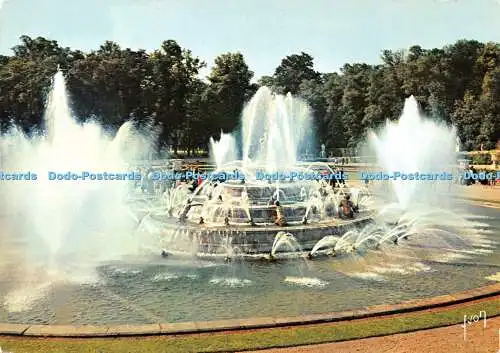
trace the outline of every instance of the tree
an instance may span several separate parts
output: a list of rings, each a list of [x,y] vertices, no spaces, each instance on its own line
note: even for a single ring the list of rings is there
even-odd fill
[[[218,126],[218,131],[212,131],[213,133],[223,130],[227,132],[235,129],[239,122],[239,118],[246,100],[250,94],[250,92],[254,92],[254,87],[251,86],[250,82],[253,76],[253,72],[249,70],[242,54],[238,52],[222,54],[215,59],[215,63],[208,78],[209,82],[209,95],[212,103],[211,105],[213,116],[214,127]]]
[[[306,80],[320,80],[320,74],[313,69],[313,57],[306,53],[302,52],[299,54],[290,55],[283,59],[280,64],[276,69],[273,77],[274,79],[274,85],[276,90],[281,93],[287,93],[289,92],[294,95],[299,92],[301,83]]]
[[[466,91],[463,101],[458,101],[452,116],[452,121],[458,128],[458,133],[463,146],[466,149],[472,149],[477,147],[477,139],[481,126],[481,107],[477,98],[470,91]]]
[[[478,63],[479,56],[485,45],[475,40],[458,40],[455,44],[444,47],[444,55],[442,61],[442,67],[445,78],[445,89],[447,96],[446,104],[452,109],[454,102],[463,98],[467,90],[476,95],[480,95],[482,77]]]
[[[261,87],[265,86],[271,89],[274,89],[275,85],[274,78],[271,76],[262,76],[258,81],[257,83],[259,87]]]
[[[395,120],[399,118],[402,109],[405,96],[401,87],[403,82],[399,77],[398,72],[393,68],[383,65],[374,68],[370,73],[367,97],[368,104],[364,111],[365,115],[363,119],[363,125],[371,129],[377,128],[387,120]]]
[[[68,74],[68,83],[73,96],[79,98],[74,101],[74,109],[78,116],[84,118],[91,116],[96,116],[107,125],[116,129],[132,115],[142,117],[141,84],[147,69],[148,55],[142,50],[136,52],[129,49],[122,50],[117,43],[107,41],[96,51],[74,62]]]
[[[325,133],[325,146],[330,149],[335,148],[342,148],[346,146],[347,142],[347,138],[344,132],[345,128],[343,122],[343,110],[342,103],[344,88],[344,78],[336,73],[324,75],[324,85],[323,93],[326,103],[326,110],[324,119],[327,127]]]
[[[68,48],[61,48],[56,41],[50,40],[40,37],[33,39],[28,36],[21,36],[21,43],[13,48],[14,55],[7,60],[3,57],[0,67],[0,103],[0,112],[4,112],[0,118],[2,129],[6,128],[13,117],[16,123],[27,132],[33,129],[42,127],[45,98],[51,85],[51,79],[59,66],[66,67],[81,56],[81,52],[73,52]]]
[[[326,134],[328,127],[328,122],[326,118],[327,104],[326,98],[324,94],[324,85],[318,80],[304,80],[301,84],[299,90],[298,95],[307,101],[313,112],[313,135],[318,143],[319,144],[323,143],[326,139]],[[312,146],[316,148],[319,146]]]
[[[208,84],[202,81],[203,80],[196,79],[193,83],[191,92],[187,101],[186,120],[185,127],[182,131],[181,136],[181,144],[188,150],[188,155],[193,155],[195,148],[206,148],[210,134],[206,134],[214,128],[211,120],[206,117],[210,109],[209,103],[207,98]]]
[[[152,102],[151,112],[154,117],[156,122],[162,126],[161,140],[166,142],[172,145],[175,154],[180,146],[180,134],[186,122],[187,108],[187,100],[196,84],[196,78],[200,69],[206,65],[197,58],[192,56],[191,50],[183,50],[177,42],[173,40],[167,40],[162,43],[161,48],[150,55],[150,62],[152,73],[147,83],[150,86],[145,89],[152,97]]]
[[[314,70],[312,56],[303,52],[285,57],[275,71],[273,76],[262,76],[257,83],[251,83],[253,74],[241,53],[228,53],[218,56],[206,83],[200,80],[198,74],[204,63],[173,40],[164,41],[159,48],[150,53],[121,47],[116,43],[107,41],[94,51],[86,52],[61,47],[56,41],[41,37],[22,36],[10,55],[0,56],[0,127],[4,132],[12,121],[27,132],[43,126],[44,106],[52,78],[59,67],[66,75],[73,111],[81,120],[97,118],[105,127],[115,129],[127,120],[132,119],[139,125],[155,125],[162,128],[160,143],[193,152],[196,148],[207,145],[209,136],[223,131],[235,131],[243,106],[260,86],[266,85],[278,93],[290,92],[306,100],[314,112],[313,127],[318,143],[325,143],[329,149],[349,146],[353,147],[365,138],[366,130],[378,127],[387,119],[394,120],[399,118],[405,97],[413,94],[431,118],[454,123],[466,149],[477,149],[482,145],[487,148],[494,147],[500,136],[500,44],[464,40],[439,48],[424,48],[416,44],[407,50],[382,50],[380,65],[370,65],[363,63],[345,64],[339,73],[319,73]]]
[[[342,99],[343,119],[343,124],[345,128],[347,142],[349,147],[355,147],[363,139],[366,128],[364,117],[364,112],[368,105],[367,94],[367,90],[370,79],[369,79],[373,69],[370,65],[364,64],[347,64],[341,69],[344,75],[345,85]]]

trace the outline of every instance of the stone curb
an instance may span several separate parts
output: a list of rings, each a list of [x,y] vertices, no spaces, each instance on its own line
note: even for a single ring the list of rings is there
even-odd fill
[[[500,205],[500,200],[488,199],[477,197],[462,196],[457,198],[464,200],[465,201],[477,202],[493,204]]]
[[[291,326],[344,321],[412,312],[463,303],[494,296],[500,294],[500,283],[452,294],[408,301],[392,305],[376,305],[348,311],[306,315],[293,317],[265,317],[198,322],[165,323],[141,325],[124,325],[102,326],[84,325],[80,326],[66,325],[31,325],[0,323],[0,335],[39,337],[70,337],[77,338],[108,337],[166,335],[210,332]]]

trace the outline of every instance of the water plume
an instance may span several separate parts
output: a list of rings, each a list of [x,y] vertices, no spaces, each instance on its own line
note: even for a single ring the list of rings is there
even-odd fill
[[[242,119],[242,135],[243,161],[244,165],[253,164],[264,165],[270,170],[293,168],[299,159],[299,153],[307,149],[311,143],[311,136],[307,133],[311,131],[311,111],[309,107],[304,101],[289,94],[285,96],[274,94],[266,87],[261,87],[244,109]]]
[[[377,132],[371,132],[369,138],[369,144],[376,155],[377,165],[382,171],[390,174],[397,172],[403,174],[418,173],[433,174],[454,173],[457,164],[456,143],[456,132],[453,127],[447,126],[425,118],[420,112],[418,104],[415,98],[412,96],[405,101],[404,109],[400,118],[397,122],[388,121],[384,127]],[[450,195],[452,180],[403,180],[399,178],[390,181],[399,206],[404,209],[414,207],[418,203],[424,203],[433,202],[437,199],[441,202]]]
[[[220,139],[217,142],[212,136],[210,139],[210,154],[212,159],[215,163],[217,168],[221,168],[224,163],[235,161],[237,158],[237,150],[236,141],[234,137],[230,134],[226,134],[221,131]]]
[[[2,221],[7,230],[2,236],[7,251],[12,251],[16,254],[15,261],[26,270],[23,276],[44,269],[47,275],[44,283],[81,277],[81,269],[91,271],[101,262],[139,251],[141,247],[138,239],[134,239],[131,232],[137,225],[128,212],[128,196],[134,182],[123,180],[49,180],[49,172],[65,174],[69,172],[80,174],[85,171],[92,173],[130,173],[134,171],[129,165],[149,151],[154,145],[154,141],[138,133],[131,122],[124,123],[115,136],[110,135],[98,123],[91,121],[81,124],[76,121],[70,109],[69,98],[63,73],[59,71],[54,77],[44,117],[45,131],[28,136],[15,126],[1,136],[3,168],[5,172],[36,175],[36,180],[2,182],[2,193],[11,202],[2,204],[2,212],[6,217]],[[13,265],[2,261],[2,267]]]

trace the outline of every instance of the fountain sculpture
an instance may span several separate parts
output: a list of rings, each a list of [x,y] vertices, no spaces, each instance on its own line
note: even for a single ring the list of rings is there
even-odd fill
[[[289,95],[285,96],[273,94],[268,88],[262,87],[244,109],[242,120],[242,146],[243,158],[235,161],[236,141],[231,135],[222,133],[219,141],[211,140],[212,157],[217,166],[211,178],[201,183],[185,203],[170,204],[168,214],[173,215],[166,221],[165,212],[149,215],[145,223],[155,220],[166,230],[164,247],[173,251],[177,249],[193,251],[200,256],[224,256],[268,254],[276,253],[276,235],[285,232],[292,235],[303,251],[310,250],[323,236],[335,234],[341,235],[349,229],[366,224],[370,219],[370,212],[365,206],[366,196],[357,189],[332,187],[332,179],[339,176],[325,163],[300,163],[299,156],[312,137],[303,132],[310,131],[310,110],[306,103]],[[339,221],[337,210],[340,201],[347,193],[355,195],[355,203],[360,204],[360,212],[354,220]],[[179,191],[174,189],[167,192],[168,198]],[[282,217],[276,220],[278,209]]]
[[[303,131],[309,131],[310,111],[304,102],[291,96],[274,95],[265,87],[260,89],[246,107],[242,116],[243,156],[241,160],[233,160],[237,149],[236,140],[230,135],[222,133],[219,141],[211,140],[211,150],[217,167],[215,174],[230,177],[226,180],[206,180],[190,195],[183,186],[166,192],[168,199],[176,195],[177,203],[167,202],[170,219],[164,213],[149,214],[144,223],[157,222],[157,228],[164,229],[164,247],[173,251],[187,251],[200,256],[245,257],[266,254],[271,257],[291,255],[279,252],[305,253],[310,257],[325,253],[332,254],[355,251],[361,248],[377,249],[388,244],[394,245],[416,234],[424,235],[439,228],[443,242],[452,243],[459,237],[455,228],[451,229],[448,220],[462,224],[467,229],[467,219],[448,209],[451,198],[452,180],[418,180],[392,179],[377,200],[383,203],[375,207],[373,196],[365,188],[334,187],[328,178],[316,180],[293,179],[289,176],[296,173],[337,176],[327,164],[318,162],[312,163],[299,162],[300,147],[313,137],[304,135]],[[377,133],[371,131],[369,143],[377,158],[376,164],[383,172],[406,174],[418,172],[432,174],[453,173],[456,165],[455,140],[455,129],[422,118],[415,98],[411,97],[406,100],[403,114],[397,123],[389,122]],[[360,210],[354,219],[340,220],[338,213],[339,202],[348,194]],[[183,192],[184,198],[177,197],[179,192]],[[283,217],[277,221],[277,211]],[[175,222],[178,215],[183,222]],[[396,200],[388,199],[393,194]]]
[[[189,320],[196,321],[257,316],[264,312],[275,317],[339,310],[412,299],[424,295],[445,294],[478,286],[492,278],[492,266],[498,266],[498,258],[493,256],[498,247],[496,215],[493,210],[481,209],[472,222],[470,204],[464,213],[451,207],[451,182],[387,181],[380,192],[375,184],[357,188],[324,180],[289,179],[286,174],[339,175],[326,164],[301,162],[302,156],[312,150],[309,110],[305,102],[290,96],[273,95],[267,88],[261,88],[244,109],[240,144],[231,134],[222,134],[220,141],[211,140],[212,157],[216,165],[215,176],[233,175],[231,179],[216,178],[193,185],[148,179],[127,181],[47,180],[47,173],[86,170],[93,172],[133,171],[133,163],[147,155],[152,144],[136,132],[131,123],[125,123],[113,137],[95,123],[78,124],[71,115],[63,74],[59,71],[54,79],[45,117],[47,132],[27,137],[17,127],[2,136],[2,171],[30,173],[29,180],[2,181],[3,208],[2,231],[0,235],[0,315],[10,323],[37,324],[142,324]],[[422,119],[415,100],[410,98],[398,123],[389,123],[369,139],[379,168],[407,172],[443,172],[455,164],[453,129]],[[335,255],[330,261],[298,261],[250,264],[243,262],[228,264],[177,258],[177,254],[231,260],[242,258],[278,259],[300,256],[315,257]],[[339,202],[347,193],[360,208],[354,219],[340,220],[337,216]],[[276,222],[277,206],[281,207],[282,222]],[[148,168],[147,175],[152,176],[155,168]],[[294,306],[304,296],[310,299]],[[449,281],[454,275],[463,280]]]

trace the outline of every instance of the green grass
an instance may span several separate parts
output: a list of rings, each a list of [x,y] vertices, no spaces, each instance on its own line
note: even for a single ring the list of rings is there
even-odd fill
[[[84,353],[97,352],[108,353],[119,352],[136,353],[161,352],[165,353],[200,352],[231,352],[235,351],[276,347],[283,347],[341,341],[367,337],[378,336],[462,323],[464,315],[470,316],[478,313],[483,309],[489,317],[500,315],[500,300],[491,300],[433,313],[427,312],[404,315],[398,317],[356,321],[303,327],[281,328],[249,332],[225,334],[221,333],[178,336],[163,336],[124,338],[79,339],[51,339],[8,337],[0,337],[0,347],[10,352],[17,353],[54,353],[65,352]]]

